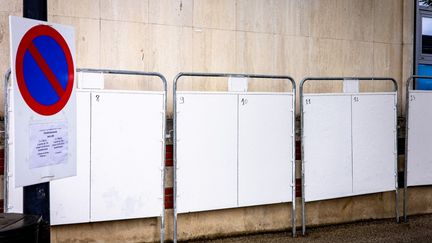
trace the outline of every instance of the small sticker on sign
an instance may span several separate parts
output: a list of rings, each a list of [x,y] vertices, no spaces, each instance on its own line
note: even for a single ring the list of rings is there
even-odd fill
[[[56,123],[42,124],[34,124],[30,125],[30,152],[29,165],[30,169],[54,165],[67,163],[68,157],[68,128],[66,122],[54,122]]]

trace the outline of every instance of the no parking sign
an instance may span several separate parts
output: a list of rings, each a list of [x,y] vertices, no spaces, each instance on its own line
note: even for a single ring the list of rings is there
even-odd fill
[[[75,58],[74,31],[71,27],[11,16],[10,21],[11,64],[12,68],[13,92],[8,111],[12,126],[10,133],[11,137],[10,142],[14,151],[10,151],[15,168],[15,186],[19,187],[58,179],[76,175],[76,112],[75,79],[75,69],[74,62]]]
[[[72,56],[70,51],[68,45],[59,32],[50,26],[44,25],[37,25],[28,30],[21,40],[17,51],[15,68],[18,87],[24,99],[29,107],[38,114],[45,115],[53,115],[60,111],[66,104],[70,97],[73,88],[74,78],[74,66]]]

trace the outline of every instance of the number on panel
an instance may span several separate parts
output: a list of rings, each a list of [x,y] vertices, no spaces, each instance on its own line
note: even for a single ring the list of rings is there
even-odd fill
[[[242,98],[241,101],[242,105],[246,105],[248,103],[248,99],[244,98]]]

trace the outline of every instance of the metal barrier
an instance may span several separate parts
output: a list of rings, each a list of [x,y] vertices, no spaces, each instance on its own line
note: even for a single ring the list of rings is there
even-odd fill
[[[404,195],[403,208],[404,222],[407,222],[407,218],[408,192],[408,180],[409,150],[410,152],[409,145],[409,133],[410,135],[409,121],[411,117],[410,114],[410,102],[416,101],[416,97],[412,93],[413,89],[412,88],[413,81],[417,79],[432,79],[432,76],[425,76],[413,75],[408,78],[406,82],[406,89],[405,112],[405,120],[406,124],[405,135],[405,154],[404,167],[405,165],[404,174]],[[429,91],[419,91],[428,95],[432,94],[432,91],[428,90]]]
[[[295,89],[296,89],[294,80],[288,76],[258,75],[259,74],[246,74],[224,73],[180,73],[174,78],[173,89],[174,111],[173,110],[174,118],[174,153],[173,157],[174,163],[174,186],[173,190],[174,194],[174,210],[173,214],[174,219],[173,232],[173,236],[174,242],[177,242],[177,216],[178,212],[177,201],[178,192],[177,187],[177,142],[178,130],[177,125],[178,119],[177,115],[178,111],[177,104],[177,87],[180,77],[209,77],[216,78],[220,77],[231,78],[247,78],[266,79],[270,79],[289,80],[292,86],[293,102],[293,131],[293,135],[295,132],[294,128],[295,114]],[[292,138],[292,151],[293,161],[291,161],[292,165],[292,186],[291,184],[292,192],[292,214],[291,212],[292,230],[293,236],[295,236],[295,135]]]
[[[361,81],[365,80],[376,81],[390,81],[393,83],[395,95],[395,106],[397,106],[397,82],[393,78],[381,77],[307,77],[301,81],[300,88],[300,109],[301,121],[302,153],[302,164],[301,168],[302,186],[302,234],[305,235],[306,231],[306,220],[305,197],[305,187],[308,185],[305,185],[305,150],[304,152],[305,144],[305,133],[304,129],[305,125],[304,102],[304,85],[309,81],[338,81],[357,80]],[[399,223],[398,198],[397,161],[397,139],[394,139],[394,145],[395,153],[394,166],[395,170],[394,173],[395,195],[395,202],[396,206],[395,209],[396,219]],[[394,118],[395,130],[395,138],[397,138],[397,132],[396,128],[397,120],[397,111],[396,109]],[[361,93],[357,91],[353,93],[347,93],[347,95],[358,95]],[[351,142],[353,138],[352,133],[352,110],[351,113]],[[353,163],[352,146],[352,141],[351,144],[351,163]],[[352,194],[354,195],[367,194],[372,192],[364,192],[359,194]],[[353,195],[344,195],[336,197],[342,197],[351,196]],[[305,102],[311,103],[310,98]],[[323,94],[322,92],[317,94]],[[310,152],[314,154],[314,151]],[[323,200],[322,198],[317,200]],[[355,100],[358,101],[358,98]]]
[[[165,196],[164,189],[165,191],[165,150],[166,128],[166,121],[167,99],[167,82],[164,76],[159,73],[155,72],[148,72],[130,71],[122,70],[100,69],[77,69],[76,72],[90,73],[113,74],[127,75],[144,76],[156,77],[159,78],[163,85],[163,115],[162,119],[163,121],[162,128],[163,126],[162,137],[162,151],[161,158],[162,156],[161,167],[161,177],[162,185],[160,189],[162,194],[161,211],[160,238],[160,242],[164,242],[165,232],[165,206],[164,202]],[[5,156],[5,173],[6,177],[5,179],[4,206],[6,213],[8,209],[8,199],[9,201],[8,193],[9,183],[8,176],[8,166],[9,138],[9,112],[10,114],[9,105],[9,95],[10,75],[11,73],[10,70],[6,73],[4,82],[5,88]]]
[[[9,82],[11,73],[11,69],[8,69],[4,77],[4,93],[5,91],[4,100],[4,189],[3,196],[4,200],[3,204],[4,212],[8,213],[8,190],[9,186],[8,173],[8,160],[9,142],[8,144],[9,138],[9,132],[8,134],[9,122],[8,118],[9,110],[9,103],[8,105],[9,99]]]

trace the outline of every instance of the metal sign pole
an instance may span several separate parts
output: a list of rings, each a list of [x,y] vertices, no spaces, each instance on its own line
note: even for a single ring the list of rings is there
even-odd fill
[[[23,213],[26,214],[42,215],[42,221],[40,227],[40,231],[39,238],[40,242],[50,242],[50,199],[49,195],[50,189],[49,182],[28,186],[23,187]],[[23,17],[38,20],[47,21],[47,0],[23,0]]]

